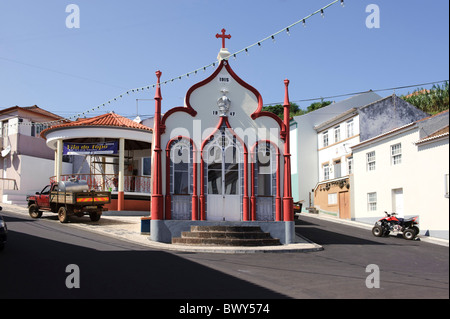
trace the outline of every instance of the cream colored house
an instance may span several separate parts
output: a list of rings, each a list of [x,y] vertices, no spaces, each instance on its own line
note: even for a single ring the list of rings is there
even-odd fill
[[[354,169],[354,157],[352,153],[352,147],[358,144],[387,132],[395,128],[424,118],[429,115],[395,95],[391,95],[368,104],[352,108],[314,127],[317,133],[318,181],[313,190],[314,194],[314,207],[320,212],[330,214],[345,219],[351,219],[352,203],[354,199],[352,192],[353,177],[360,173]]]
[[[53,175],[53,166],[54,152],[45,146],[45,140],[39,136],[41,131],[54,121],[60,121],[64,119],[35,105],[27,107],[15,106],[0,110],[0,147],[1,151],[0,162],[0,201],[4,203],[25,204],[25,195],[42,189],[49,181],[49,176]],[[71,170],[71,163],[64,163],[64,170]]]
[[[371,223],[384,216],[384,211],[394,212],[406,218],[419,215],[419,226],[422,234],[448,239],[449,227],[449,197],[448,192],[449,184],[449,123],[448,110],[433,116],[408,124],[369,139],[353,147],[354,180],[353,189],[354,206],[352,210],[352,219],[364,222]]]

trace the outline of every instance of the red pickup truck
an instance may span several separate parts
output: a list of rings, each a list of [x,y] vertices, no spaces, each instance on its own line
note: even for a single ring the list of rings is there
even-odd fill
[[[35,194],[27,196],[28,207],[29,213],[32,218],[40,218],[44,210],[58,214],[58,218],[61,223],[65,223],[69,221],[70,216],[75,215],[80,217],[85,215],[89,215],[92,221],[98,221],[103,213],[106,209],[102,207],[111,202],[111,193],[106,191],[90,191],[87,183],[83,181],[74,180],[65,182],[53,183],[44,187],[42,191]]]

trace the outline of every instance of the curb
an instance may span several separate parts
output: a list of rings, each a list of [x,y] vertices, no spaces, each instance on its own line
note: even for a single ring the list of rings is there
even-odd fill
[[[140,228],[141,215],[132,213],[119,216],[112,216],[108,214],[103,216],[100,222],[106,220],[118,222],[119,225],[98,225],[98,222],[94,223],[76,223],[68,224],[77,228],[114,238],[135,243],[143,246],[155,249],[175,252],[202,253],[242,254],[271,253],[315,252],[325,250],[322,246],[317,244],[302,236],[296,235],[299,243],[295,243],[286,245],[246,247],[228,246],[195,246],[168,244],[151,241],[148,234],[143,235],[139,230]],[[7,211],[14,213],[28,216],[28,209],[22,206],[7,204],[0,204]],[[128,225],[128,229],[124,227],[120,226],[120,221]],[[137,230],[133,229],[135,224]],[[55,215],[57,214],[49,213]]]

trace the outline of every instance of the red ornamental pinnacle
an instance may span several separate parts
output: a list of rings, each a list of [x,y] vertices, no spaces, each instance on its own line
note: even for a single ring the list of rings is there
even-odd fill
[[[225,39],[231,39],[231,35],[226,35],[226,29],[223,29],[221,30],[222,34],[216,34],[216,38],[222,38],[222,48],[226,48],[225,45]]]

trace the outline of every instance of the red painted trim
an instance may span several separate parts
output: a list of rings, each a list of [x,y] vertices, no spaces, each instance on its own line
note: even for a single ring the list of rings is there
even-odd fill
[[[280,128],[280,138],[284,140],[285,139],[286,127],[280,117],[275,114],[271,112],[265,111],[259,111],[261,112],[256,112],[251,115],[251,118],[254,120],[260,117],[266,116],[271,118],[275,120],[279,126]]]
[[[124,209],[124,193],[123,191],[119,191],[118,194],[118,199],[117,210],[119,211],[123,211]]]
[[[166,148],[166,173],[165,171],[166,177],[166,184],[165,205],[165,219],[167,220],[171,220],[171,204],[170,183],[170,155],[169,144],[170,144],[172,140],[170,140]]]
[[[198,220],[198,207],[197,184],[197,174],[198,164],[196,158],[197,150],[195,144],[191,138],[182,136],[178,136],[173,138],[167,143],[166,150],[166,216],[170,215],[171,204],[170,199],[171,201],[170,194],[170,152],[171,144],[182,139],[188,140],[193,148],[193,183],[192,206],[192,220]],[[169,199],[169,212],[167,206],[167,202]]]
[[[173,114],[177,112],[184,112],[194,117],[198,114],[197,113],[194,109],[188,107],[184,107],[180,106],[181,107],[175,107],[167,111],[163,116],[161,122],[161,132],[164,133],[165,133],[166,126],[165,124],[167,119]]]
[[[161,102],[162,98],[161,94],[160,83],[161,72],[157,70],[156,74],[157,78],[157,84],[155,96],[155,106],[154,129],[154,153],[152,154],[153,158],[153,172],[152,177],[153,183],[152,187],[151,208],[151,216],[152,220],[162,220],[164,217],[164,207],[162,191],[162,181],[161,144]]]
[[[192,93],[197,89],[207,84],[213,80],[220,72],[224,66],[224,60],[222,60],[219,65],[215,72],[210,76],[204,80],[192,86],[188,91],[186,95],[185,101],[187,109],[193,109],[193,108],[190,103],[190,98]]]
[[[256,161],[255,154],[255,150],[256,146],[260,143],[269,143],[275,148],[276,152],[277,161],[276,176],[276,186],[275,207],[276,211],[275,212],[275,221],[281,221],[281,200],[280,193],[281,195],[280,182],[280,158],[281,154],[279,149],[276,143],[272,141],[268,140],[260,140],[253,145],[251,149],[252,160],[251,165],[251,193],[252,191],[251,200],[251,220],[254,221],[256,220],[256,204],[255,185],[254,166]]]
[[[151,205],[151,201],[149,200],[138,200],[126,199],[125,197],[124,202],[124,207],[123,211],[143,211],[148,212],[150,209]],[[111,200],[110,204],[103,205],[105,209],[106,208],[110,211],[117,211],[118,209],[118,199],[111,199]],[[151,218],[149,217],[145,217],[149,219]]]
[[[291,158],[290,149],[290,115],[289,117],[290,112],[289,91],[288,93],[289,80],[284,81],[285,85],[285,89],[284,110],[284,121],[286,129],[285,139],[284,156],[284,186],[283,203],[284,221],[294,221],[293,204],[292,190],[291,181],[291,165],[290,156]]]
[[[252,86],[241,79],[232,69],[228,60],[222,60],[214,73],[206,79],[196,84],[189,89],[186,95],[186,105],[188,110],[194,110],[190,102],[190,98],[192,93],[197,89],[209,83],[214,80],[224,67],[225,67],[228,72],[240,85],[249,90],[256,96],[258,103],[257,109],[251,114],[251,118],[254,120],[259,117],[266,116],[270,117],[276,121],[280,128],[280,137],[284,139],[285,126],[282,121],[278,116],[271,112],[263,111],[263,100],[261,94]]]

